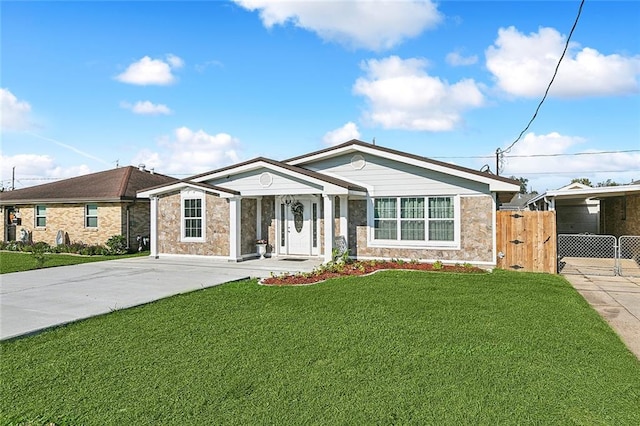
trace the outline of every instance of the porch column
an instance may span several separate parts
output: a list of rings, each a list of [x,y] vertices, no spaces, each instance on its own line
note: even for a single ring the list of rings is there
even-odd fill
[[[262,218],[261,220],[262,212],[261,205],[262,197],[257,197],[256,200],[256,239],[262,239],[262,231],[261,226]]]
[[[241,222],[241,197],[234,197],[229,199],[229,251],[229,259],[232,261],[238,261],[241,257],[241,234],[240,230]]]
[[[158,234],[157,224],[158,208],[158,200],[157,196],[152,196],[150,200],[150,256],[157,258],[158,256],[157,242]]]
[[[335,207],[334,196],[323,194],[324,208],[324,263],[329,262],[333,260],[332,249],[333,251],[334,237],[334,213]]]
[[[340,205],[339,203],[340,208],[339,231],[341,236],[343,236],[348,248],[348,196],[340,196]]]

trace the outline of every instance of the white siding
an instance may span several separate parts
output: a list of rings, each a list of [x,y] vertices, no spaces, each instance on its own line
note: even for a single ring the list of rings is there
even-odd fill
[[[397,196],[429,194],[458,194],[467,195],[490,194],[488,185],[472,181],[455,176],[442,173],[367,154],[362,154],[367,164],[361,169],[356,169],[351,164],[353,153],[319,161],[305,166],[306,168],[340,178],[368,188],[373,196],[393,195]]]
[[[322,192],[322,187],[293,177],[264,168],[247,172],[207,181],[206,183],[237,191],[238,191],[244,196],[255,196],[280,195],[289,193],[300,194],[317,194]],[[265,186],[261,182],[260,178],[263,173],[269,173],[272,179],[271,185]]]

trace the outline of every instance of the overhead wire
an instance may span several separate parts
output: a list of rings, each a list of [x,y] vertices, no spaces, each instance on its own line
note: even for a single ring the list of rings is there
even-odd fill
[[[499,174],[504,161],[504,154],[509,152],[517,142],[521,139],[524,134],[530,127],[533,122],[537,117],[538,113],[546,99],[553,83],[557,75],[560,66],[569,46],[571,38],[578,23],[580,18],[585,0],[581,0],[577,15],[568,36],[562,53],[555,68],[554,72],[541,100],[536,108],[532,117],[524,129],[520,133],[518,136],[506,149],[502,150],[499,147],[496,151],[499,161],[497,167],[497,174]]]

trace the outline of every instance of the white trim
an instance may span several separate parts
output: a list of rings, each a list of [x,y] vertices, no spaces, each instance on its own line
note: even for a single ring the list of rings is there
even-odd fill
[[[480,265],[491,266],[495,267],[496,263],[491,262],[487,261],[482,261],[459,259],[448,260],[442,259],[422,259],[422,258],[417,261],[420,263],[433,263],[438,261],[444,264],[451,265],[461,264],[468,263],[472,265]],[[402,260],[408,263],[415,260],[410,258],[387,257],[379,256],[355,256],[354,258],[358,260],[393,260],[397,259]]]
[[[137,195],[138,198],[150,198],[153,196],[159,195],[170,192],[189,189],[205,192],[211,193],[225,197],[231,197],[236,195],[231,192],[227,192],[223,190],[225,188],[220,188],[220,190],[210,188],[206,188],[200,185],[195,185],[189,182],[185,182],[181,181],[183,182],[178,182],[158,188],[138,192]]]
[[[497,193],[492,193],[492,255],[493,263],[497,266]]]
[[[241,249],[241,203],[242,197],[234,197],[229,199],[229,244],[229,260],[238,260],[242,258]]]
[[[256,240],[258,240],[262,239],[262,231],[261,227],[262,217],[262,197],[256,197]]]
[[[374,248],[392,248],[396,249],[400,248],[430,250],[461,250],[461,207],[460,196],[456,194],[430,194],[428,195],[396,196],[390,196],[368,197],[367,202],[367,246]],[[436,197],[451,197],[454,201],[454,241],[448,241],[412,240],[378,240],[374,239],[374,198],[394,198],[398,199],[405,198],[434,198]],[[425,222],[429,221],[427,215],[428,201],[425,201]],[[428,238],[428,227],[425,227],[425,238]],[[398,227],[398,238],[400,238],[400,230]],[[398,204],[397,209],[401,208]],[[401,219],[395,218],[399,221]]]
[[[153,195],[150,199],[150,255],[157,258],[158,254],[157,246],[158,222],[158,197]]]
[[[339,196],[340,204],[340,208],[339,229],[340,235],[344,237],[348,247],[348,196]]]
[[[180,194],[180,242],[188,243],[193,242],[202,243],[206,242],[206,200],[205,193],[202,191],[190,189],[183,189]],[[184,214],[185,210],[185,200],[197,200],[197,199],[201,200],[201,237],[185,237],[185,221],[186,219]]]
[[[240,173],[256,171],[262,169],[266,169],[299,179],[303,181],[311,183],[323,188],[323,192],[335,194],[347,194],[349,189],[299,172],[264,161],[256,161],[250,163],[210,173],[193,179],[193,181],[199,183],[217,179],[223,177],[235,175]],[[245,191],[242,195],[254,195]],[[318,193],[317,188],[313,192]],[[313,172],[320,174],[320,172]]]
[[[335,207],[333,195],[323,194],[324,208],[324,216],[323,214],[324,222],[324,262],[329,262],[333,260],[334,229],[334,213]]]

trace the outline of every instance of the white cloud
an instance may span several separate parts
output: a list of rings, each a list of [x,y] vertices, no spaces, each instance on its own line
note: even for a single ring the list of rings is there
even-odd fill
[[[324,144],[331,146],[334,146],[348,141],[354,139],[359,139],[361,135],[356,124],[352,122],[348,122],[341,127],[328,132],[324,135],[323,140]]]
[[[148,56],[146,56],[128,66],[124,72],[116,76],[116,80],[126,83],[138,85],[169,85],[175,82],[176,78],[172,73],[173,70],[181,68],[184,64],[183,60],[175,55],[170,54],[166,56],[166,61],[161,59],[153,59]]]
[[[455,51],[447,54],[445,59],[448,64],[454,66],[466,66],[475,64],[479,61],[477,55],[467,56],[462,56],[459,52]]]
[[[1,106],[0,127],[2,131],[15,131],[26,130],[31,127],[30,118],[31,107],[28,102],[19,100],[12,92],[4,88],[0,88],[0,108]]]
[[[149,168],[155,168],[159,173],[180,175],[189,174],[194,174],[207,171],[239,161],[239,156],[237,151],[239,147],[239,141],[227,133],[219,133],[215,135],[211,135],[202,130],[194,131],[186,127],[176,128],[172,137],[164,137],[159,140],[159,151],[144,150],[138,153],[131,163],[136,164],[144,164]]]
[[[567,39],[553,28],[540,28],[538,32],[525,35],[513,27],[499,29],[496,41],[486,51],[486,65],[494,77],[499,88],[510,94],[527,97],[538,97],[542,95],[552,77],[555,68],[560,58]],[[620,95],[638,92],[640,88],[638,77],[640,73],[640,56],[625,56],[617,54],[604,55],[591,48],[579,49],[579,45],[572,42],[561,64],[556,78],[549,94],[561,97],[570,97]]]
[[[590,152],[615,151],[615,149],[608,148],[603,150],[589,149],[580,149],[580,146],[587,142],[584,138],[573,136],[560,135],[557,131],[542,135],[529,133],[514,146],[510,153],[506,154],[502,176],[522,176],[529,179],[529,184],[535,190],[542,192],[548,189],[556,189],[570,183],[571,179],[585,177],[590,179],[594,184],[610,179],[622,183],[628,183],[635,179],[640,179],[640,153],[621,153],[586,155],[563,155],[578,152]],[[540,154],[554,154],[558,156],[534,157]]]
[[[172,114],[172,110],[163,104],[154,104],[149,101],[139,101],[132,105],[127,102],[121,102],[121,106],[122,108],[131,110],[134,114],[149,115],[168,115]]]
[[[355,94],[364,96],[368,101],[370,109],[365,114],[365,118],[385,128],[436,131],[448,131],[456,127],[462,120],[461,114],[464,110],[481,106],[484,102],[484,97],[477,83],[471,79],[465,79],[453,84],[429,75],[425,70],[427,62],[417,58],[403,59],[395,56],[378,60],[373,59],[363,63],[362,67],[367,75],[356,80],[353,89]]]
[[[406,39],[417,36],[425,30],[436,26],[442,18],[435,3],[429,0],[401,0],[337,1],[283,1],[261,0],[234,0],[241,6],[251,11],[259,10],[260,17],[265,27],[270,28],[276,25],[285,25],[289,23],[317,34],[324,40],[338,42],[349,47],[361,47],[376,50],[392,48]]]
[[[67,167],[63,167],[56,163],[55,159],[49,155],[29,154],[19,154],[11,156],[7,156],[0,154],[0,169],[2,172],[2,186],[6,189],[10,188],[12,183],[12,175],[13,167],[15,167],[15,188],[18,189],[30,186],[51,182],[55,180],[68,178],[91,173],[91,169],[87,165],[82,165]]]

